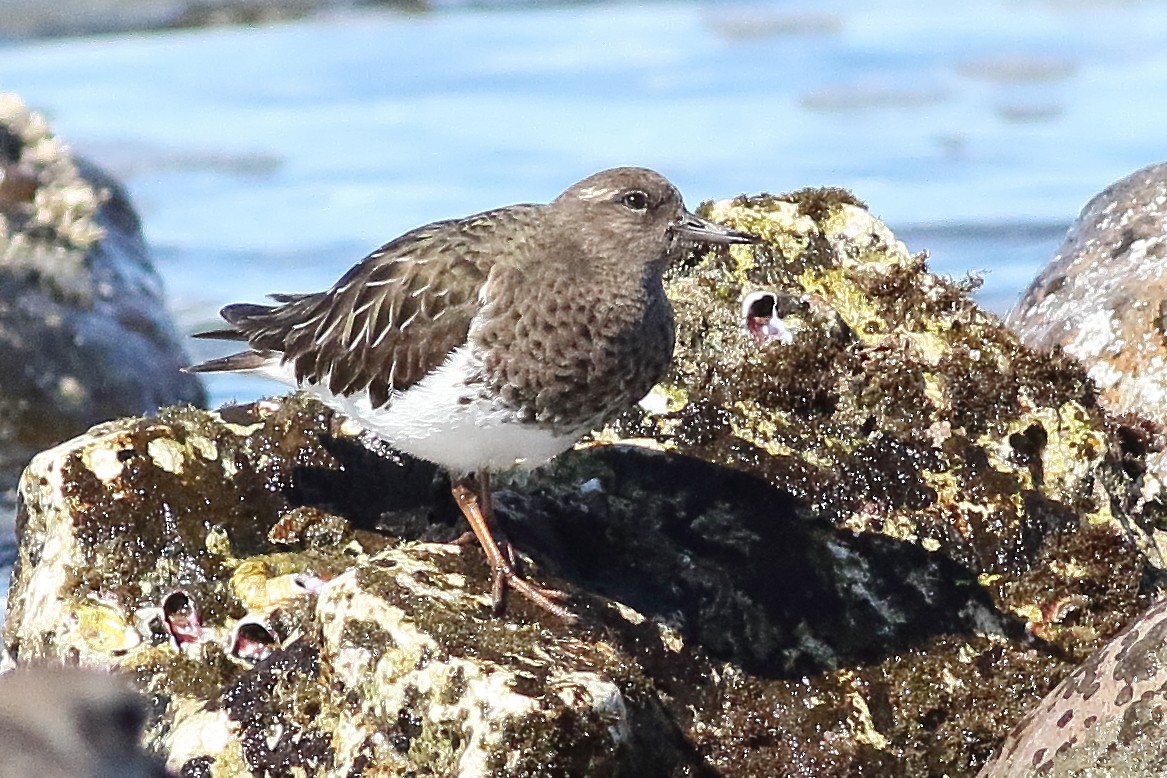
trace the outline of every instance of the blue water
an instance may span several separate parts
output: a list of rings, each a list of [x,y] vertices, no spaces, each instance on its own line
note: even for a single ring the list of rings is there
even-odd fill
[[[824,184],[850,187],[915,250],[930,249],[934,269],[951,274],[984,272],[983,305],[1003,313],[1054,249],[1063,231],[1092,193],[1138,167],[1167,158],[1167,3],[968,0],[959,5],[902,0],[893,2],[776,2],[747,5],[672,3],[483,11],[453,10],[418,16],[368,10],[279,25],[29,42],[0,48],[0,88],[11,89],[48,114],[60,136],[125,179],[141,211],[180,324],[186,332],[212,324],[219,305],[273,291],[305,291],[325,286],[369,249],[415,225],[518,201],[545,200],[589,172],[618,163],[657,167],[677,183],[690,201]],[[210,384],[215,401],[253,396],[271,388],[229,377]]]

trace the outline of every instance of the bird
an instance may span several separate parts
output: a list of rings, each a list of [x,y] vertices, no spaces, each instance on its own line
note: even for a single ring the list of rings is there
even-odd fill
[[[644,397],[671,365],[675,333],[673,311],[662,285],[665,270],[696,244],[755,244],[757,237],[708,221],[688,211],[677,188],[662,175],[644,167],[616,167],[586,177],[546,204],[519,204],[419,227],[381,246],[343,274],[328,290],[310,294],[269,294],[273,304],[235,303],[219,311],[230,328],[198,333],[196,337],[243,341],[248,349],[187,368],[192,372],[244,372],[271,378],[315,396],[397,450],[438,465],[450,474],[452,495],[482,547],[492,571],[492,611],[503,614],[507,590],[517,591],[536,605],[570,622],[576,618],[558,591],[538,587],[517,571],[514,550],[495,534],[489,474],[502,469],[540,467]]]

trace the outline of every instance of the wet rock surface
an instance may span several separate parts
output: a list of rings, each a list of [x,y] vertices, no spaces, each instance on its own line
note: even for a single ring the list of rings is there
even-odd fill
[[[1164,458],[1164,347],[1162,310],[1167,299],[1162,282],[1167,254],[1167,163],[1141,169],[1103,190],[1088,203],[1058,252],[1008,318],[1024,340],[1039,349],[1060,349],[1079,358],[1100,389],[1100,400],[1123,419],[1137,420],[1127,428],[1131,441],[1146,449],[1147,495],[1159,499],[1158,484],[1167,465]],[[1162,774],[1167,767],[1167,742],[1161,725],[1167,706],[1167,658],[1164,654],[1164,625],[1167,603],[1160,599],[1059,685],[1019,724],[982,776],[1138,776]]]
[[[513,597],[504,619],[489,615],[489,576],[476,545],[450,545],[465,529],[435,469],[373,452],[322,406],[303,398],[207,412],[175,408],[103,425],[36,458],[21,482],[21,541],[4,640],[17,665],[48,657],[119,668],[153,697],[147,740],[186,775],[306,774],[579,775],[974,775],[1028,708],[1145,606],[1160,581],[1159,503],[1137,430],[1105,418],[1081,369],[1069,359],[1037,355],[967,300],[967,286],[936,278],[848,193],[818,190],[714,204],[705,213],[765,237],[764,246],[699,255],[670,281],[680,335],[675,371],[647,402],[595,438],[539,473],[498,485],[498,513],[537,582],[567,591],[582,623],[569,626]]]
[[[767,238],[764,247],[709,255],[670,282],[679,322],[674,371],[657,389],[649,410],[631,410],[608,431],[613,438],[651,438],[660,448],[751,473],[805,501],[823,519],[859,534],[889,537],[946,557],[972,573],[1003,612],[1022,620],[1029,630],[1081,659],[1140,610],[1143,575],[1158,576],[1163,564],[1159,480],[1145,472],[1146,441],[1141,426],[1124,426],[1105,415],[1081,366],[1061,354],[1039,355],[968,299],[969,282],[957,283],[928,274],[924,256],[911,254],[847,192],[811,189],[791,196],[746,198],[711,205],[705,215]],[[761,292],[774,296],[773,313],[790,337],[762,339],[740,304]]]
[[[206,400],[199,381],[178,371],[187,362],[164,302],[160,279],[153,269],[137,216],[122,187],[97,167],[73,157],[51,131],[43,117],[26,109],[15,95],[0,95],[0,365],[0,488],[9,489],[30,456],[105,419],[144,413],[165,405],[182,402],[200,403]]]

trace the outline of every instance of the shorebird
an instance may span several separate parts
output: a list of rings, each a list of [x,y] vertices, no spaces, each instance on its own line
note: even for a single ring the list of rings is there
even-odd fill
[[[417,228],[382,246],[346,272],[329,290],[308,294],[272,294],[273,305],[233,303],[220,311],[230,328],[197,336],[247,342],[248,350],[189,368],[196,372],[240,371],[260,374],[313,394],[399,450],[442,466],[450,473],[454,498],[482,546],[493,572],[492,596],[496,613],[502,611],[506,590],[511,587],[550,613],[572,619],[558,592],[541,589],[516,572],[512,549],[494,537],[489,475],[494,469],[541,466],[647,394],[670,366],[674,342],[673,310],[663,290],[662,275],[689,245],[754,243],[754,237],[702,219],[687,211],[678,190],[660,174],[644,168],[624,167],[602,171],[571,186],[551,203],[516,205]]]

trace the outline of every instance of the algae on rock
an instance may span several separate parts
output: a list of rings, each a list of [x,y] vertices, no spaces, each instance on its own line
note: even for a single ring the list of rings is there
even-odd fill
[[[1143,452],[1098,406],[1093,385],[1078,364],[1058,353],[1044,356],[1027,348],[994,316],[971,302],[972,281],[954,282],[927,272],[925,255],[911,254],[863,205],[841,190],[807,190],[784,197],[745,197],[704,206],[704,216],[765,237],[763,245],[709,253],[671,279],[667,288],[679,316],[674,370],[659,391],[675,400],[669,407],[631,410],[614,424],[605,439],[650,438],[665,449],[750,472],[799,497],[841,528],[885,535],[943,554],[975,573],[1003,610],[1022,618],[1080,657],[1138,611],[1137,592],[1144,568],[1164,568],[1163,506],[1144,499],[1148,484],[1136,464]],[[788,339],[760,339],[743,324],[739,301],[761,291],[786,302]],[[1088,602],[1075,610],[1072,629],[1042,622],[1036,610],[1088,589]],[[1098,597],[1097,584],[1121,587],[1111,596]],[[1102,557],[1118,566],[1113,572],[1094,561]]]
[[[1138,437],[1099,412],[1090,383],[1070,360],[1034,354],[967,298],[970,287],[935,277],[848,193],[823,190],[714,203],[704,214],[763,236],[762,246],[708,252],[668,280],[678,319],[678,354],[668,382],[596,438],[651,446],[584,444],[528,478],[504,483],[495,495],[510,538],[539,563],[531,577],[569,593],[583,623],[570,627],[516,597],[503,619],[489,613],[489,574],[477,549],[454,545],[457,511],[431,467],[370,452],[324,406],[302,397],[209,413],[184,408],[112,423],[37,457],[22,480],[22,539],[4,642],[18,663],[53,657],[128,670],[158,703],[147,735],[175,767],[199,775],[426,771],[458,775],[973,775],[1028,706],[1138,609],[1159,576],[1157,504],[1149,500]]]

